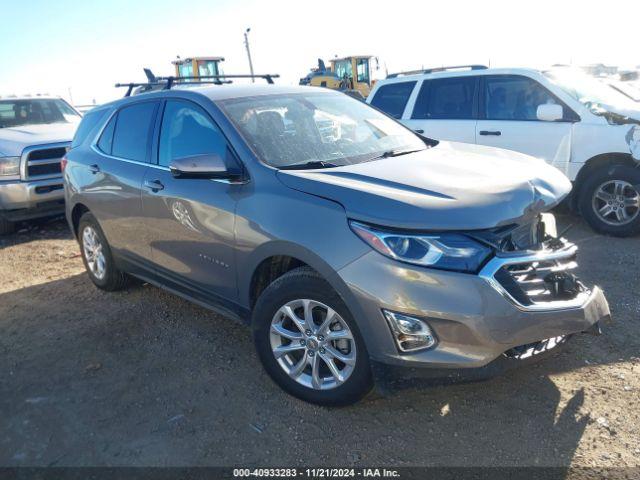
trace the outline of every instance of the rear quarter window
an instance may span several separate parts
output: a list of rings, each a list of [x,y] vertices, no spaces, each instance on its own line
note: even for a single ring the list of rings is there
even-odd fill
[[[393,83],[381,86],[376,92],[370,104],[391,116],[398,119],[401,118],[409,98],[415,86],[416,81],[403,82]]]
[[[114,134],[115,126],[117,115],[113,115],[105,127],[102,133],[97,145],[100,150],[105,153],[111,155],[112,151],[113,136]]]
[[[104,109],[93,110],[85,114],[77,129],[73,139],[71,147],[72,149],[77,147],[85,142],[92,132],[96,132],[99,126],[106,117],[108,109]]]

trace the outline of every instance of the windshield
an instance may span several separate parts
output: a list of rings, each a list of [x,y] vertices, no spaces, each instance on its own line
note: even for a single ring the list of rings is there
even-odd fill
[[[222,107],[260,158],[267,164],[279,168],[322,162],[329,166],[335,166],[359,163],[383,156],[391,156],[396,153],[426,149],[425,143],[411,131],[362,102],[340,93],[311,93],[299,94],[272,95],[228,100],[222,102]]]
[[[640,102],[640,89],[632,84],[620,81],[612,81],[610,84],[611,87],[636,102]]]
[[[351,60],[340,60],[335,62],[334,70],[336,75],[340,78],[344,78],[345,77],[349,78],[353,78],[353,76]]]
[[[79,114],[74,111],[67,103],[59,99],[8,99],[6,100],[0,100],[0,128],[39,124],[64,123],[78,123],[81,119]]]
[[[551,71],[544,74],[557,84],[563,90],[588,108],[593,110],[604,105],[627,109],[636,109],[639,107],[631,99],[602,82],[581,72],[569,71],[564,72],[560,71]]]

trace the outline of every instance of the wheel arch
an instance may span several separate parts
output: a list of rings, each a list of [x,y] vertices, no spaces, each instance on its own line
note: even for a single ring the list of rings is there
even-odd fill
[[[78,237],[78,231],[80,219],[85,213],[90,212],[89,208],[85,205],[80,202],[75,204],[71,211],[70,219],[73,233],[76,238]]]
[[[337,273],[338,268],[333,267],[318,255],[302,246],[284,241],[273,241],[258,247],[251,255],[246,263],[247,268],[241,269],[246,273],[239,278],[239,297],[242,304],[252,310],[259,295],[269,284],[292,269],[302,266],[308,266],[317,272],[340,296],[357,320],[361,313],[353,295],[347,285]]]
[[[592,172],[604,168],[608,168],[613,169],[618,166],[623,166],[638,167],[640,163],[634,160],[630,153],[611,152],[596,155],[587,160],[578,173],[575,180],[570,205],[573,212],[578,212],[578,205],[583,185],[585,181]]]

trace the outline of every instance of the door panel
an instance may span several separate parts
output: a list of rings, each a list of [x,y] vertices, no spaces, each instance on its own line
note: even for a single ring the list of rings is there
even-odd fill
[[[523,121],[509,121],[479,120],[477,124],[477,143],[521,152],[540,158],[559,167],[565,165],[569,160],[571,149],[572,124],[563,122]]]
[[[159,101],[143,101],[130,105],[124,106],[109,119],[92,151],[92,160],[88,167],[91,179],[84,192],[91,202],[89,207],[98,220],[114,253],[123,258],[127,258],[137,263],[151,260],[151,251],[143,228],[141,190],[143,178],[148,167],[150,140]]]
[[[89,201],[89,207],[101,226],[112,250],[118,255],[126,257],[131,256],[135,258],[151,260],[151,252],[148,244],[144,241],[140,227],[142,219],[141,185],[148,166],[140,164],[131,163],[97,154],[94,155],[96,168],[91,169],[90,182],[86,184],[83,194]]]
[[[468,143],[476,143],[476,120],[422,120],[408,119],[401,122],[414,131],[428,137],[438,140]]]
[[[160,275],[168,277],[191,288],[197,288],[233,300],[237,297],[234,261],[234,241],[235,201],[232,193],[239,186],[205,179],[175,179],[168,170],[150,167],[145,176],[142,202],[154,262]]]
[[[162,121],[156,141],[158,165],[152,166],[145,175],[142,201],[147,233],[151,239],[151,250],[158,273],[174,282],[177,287],[234,301],[237,295],[234,255],[234,230],[236,199],[235,192],[243,186],[222,181],[202,179],[174,178],[168,167],[173,159],[205,154],[215,154],[226,159],[227,166],[233,161],[226,139],[206,111],[195,103],[183,100],[172,99],[166,102],[162,116]]]

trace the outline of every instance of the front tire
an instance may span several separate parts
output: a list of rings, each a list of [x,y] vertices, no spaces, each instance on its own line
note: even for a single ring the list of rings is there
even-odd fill
[[[597,170],[589,175],[582,186],[580,191],[579,204],[580,212],[590,226],[597,232],[609,235],[623,237],[634,235],[640,232],[640,169],[624,165],[614,165]]]
[[[363,339],[351,314],[340,297],[318,273],[306,266],[291,271],[276,280],[263,291],[256,303],[252,317],[253,335],[258,355],[266,371],[279,386],[289,393],[307,402],[328,406],[342,406],[358,402],[372,389],[373,383],[369,358]]]
[[[78,235],[82,259],[88,274],[93,283],[100,289],[108,291],[115,291],[124,289],[128,285],[129,278],[126,274],[118,269],[114,261],[112,253],[105,237],[95,217],[91,213],[87,212],[79,220]]]

